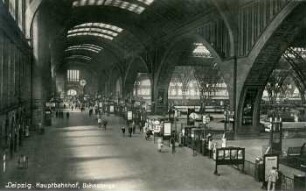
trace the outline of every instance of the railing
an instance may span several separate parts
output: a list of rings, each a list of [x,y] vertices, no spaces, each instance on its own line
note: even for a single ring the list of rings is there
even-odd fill
[[[293,191],[294,189],[294,182],[293,178],[288,177],[286,176],[281,173],[279,173],[279,178],[281,182],[280,189],[282,191]],[[256,171],[255,163],[250,161],[245,160],[244,167],[244,173],[253,177],[257,177],[258,175]],[[242,166],[240,164],[239,166],[235,166],[236,169],[241,170],[242,168]]]
[[[245,173],[251,176],[256,177],[257,173],[256,172],[255,163],[245,160],[245,165],[244,169],[245,167],[244,171]]]
[[[294,181],[293,179],[282,174],[280,175],[281,183],[281,190],[284,191],[293,191],[294,189]]]

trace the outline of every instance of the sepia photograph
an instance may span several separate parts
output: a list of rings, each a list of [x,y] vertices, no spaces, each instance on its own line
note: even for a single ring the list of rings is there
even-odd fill
[[[306,191],[306,0],[0,0],[0,191],[39,190],[68,191]]]

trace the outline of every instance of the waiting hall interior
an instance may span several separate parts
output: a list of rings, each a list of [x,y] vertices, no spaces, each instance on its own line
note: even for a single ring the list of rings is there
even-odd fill
[[[0,190],[74,190],[139,191],[204,191],[208,190],[251,191],[256,190],[306,191],[306,0],[0,0]]]

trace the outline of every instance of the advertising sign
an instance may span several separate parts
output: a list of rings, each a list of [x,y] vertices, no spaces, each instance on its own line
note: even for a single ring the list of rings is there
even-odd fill
[[[110,113],[114,113],[114,106],[112,104],[110,107]]]
[[[268,181],[268,177],[270,172],[272,168],[272,167],[276,167],[278,170],[278,163],[279,165],[278,159],[278,155],[265,155],[264,158],[264,170],[265,168],[264,173],[265,181]]]
[[[133,119],[133,115],[132,111],[128,111],[127,114],[127,118],[128,120],[132,120]]]
[[[171,136],[171,123],[164,123],[164,136]]]

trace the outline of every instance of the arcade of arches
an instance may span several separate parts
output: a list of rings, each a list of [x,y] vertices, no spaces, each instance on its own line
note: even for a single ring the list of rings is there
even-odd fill
[[[230,131],[231,137],[266,135],[271,131],[270,120],[282,119],[284,129],[294,128],[298,133],[292,137],[305,137],[306,113],[306,0],[166,0],[34,0],[0,0],[0,144],[2,151],[7,150],[13,154],[23,142],[23,133],[28,127],[30,131],[38,131],[40,127],[52,125],[53,113],[61,109],[93,108],[104,113],[109,112],[125,117],[127,111],[133,111],[133,117],[140,116],[142,120],[153,116],[163,118],[175,118],[176,137],[191,120],[198,122],[191,125],[203,125],[201,116],[210,115],[210,127],[222,131]],[[190,112],[195,112],[198,118],[190,119]],[[291,136],[289,129],[287,136]]]

